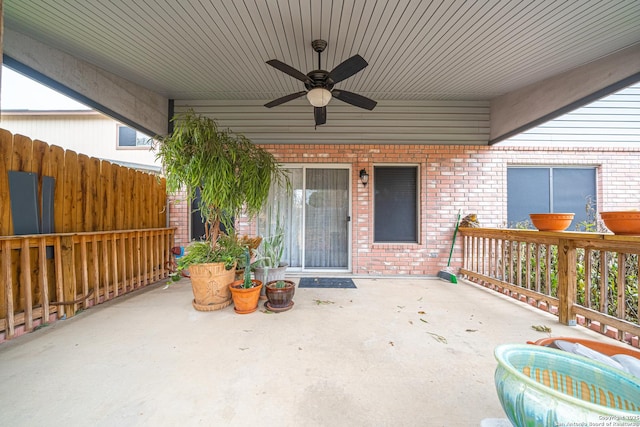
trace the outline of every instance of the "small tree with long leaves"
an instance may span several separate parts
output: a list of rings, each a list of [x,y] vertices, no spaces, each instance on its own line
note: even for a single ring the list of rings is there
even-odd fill
[[[211,245],[212,250],[217,245],[222,224],[227,231],[233,229],[233,219],[243,212],[253,218],[267,201],[272,184],[281,184],[287,180],[284,171],[272,154],[254,144],[244,135],[220,128],[215,120],[195,113],[190,110],[184,113],[178,114],[172,119],[174,130],[170,135],[156,137],[156,158],[161,161],[168,191],[172,193],[185,190],[189,199],[193,200],[199,193],[199,208],[205,227],[205,238]]]

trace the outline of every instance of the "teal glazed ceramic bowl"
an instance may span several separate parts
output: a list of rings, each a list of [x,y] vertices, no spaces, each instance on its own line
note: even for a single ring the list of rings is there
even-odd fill
[[[640,426],[640,382],[624,372],[584,357],[550,348],[523,344],[500,345],[494,350],[498,364],[495,373],[495,383],[498,396],[506,415],[514,426],[568,426],[573,425],[596,426]]]

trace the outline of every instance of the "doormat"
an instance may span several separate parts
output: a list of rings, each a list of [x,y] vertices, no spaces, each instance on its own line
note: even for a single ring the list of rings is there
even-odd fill
[[[337,278],[315,277],[305,277],[300,279],[298,286],[300,288],[349,288],[356,289],[354,282],[349,278]]]

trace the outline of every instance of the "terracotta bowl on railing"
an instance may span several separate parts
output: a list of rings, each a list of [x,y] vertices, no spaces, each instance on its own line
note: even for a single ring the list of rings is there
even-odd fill
[[[620,235],[631,235],[640,234],[640,211],[612,211],[608,212],[601,212],[600,215],[605,224],[606,227],[615,234]]]
[[[570,225],[574,217],[575,213],[531,213],[530,217],[533,224],[539,231],[553,231],[551,232],[564,231]]]

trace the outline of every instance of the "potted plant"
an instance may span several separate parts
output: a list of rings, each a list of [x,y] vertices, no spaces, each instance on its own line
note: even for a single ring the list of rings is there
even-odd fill
[[[289,310],[293,305],[294,303],[292,299],[295,293],[295,284],[293,281],[281,279],[283,280],[278,280],[272,281],[266,284],[266,295],[267,299],[266,308],[271,311],[278,312]]]
[[[275,215],[270,207],[267,211],[266,216],[268,222],[267,229],[273,226],[273,229],[267,231],[268,235],[262,238],[262,242],[256,251],[256,257],[252,264],[252,268],[256,278],[266,284],[272,281],[284,279],[288,264],[283,261],[285,245],[285,235],[284,228],[280,220],[280,209],[278,208]],[[261,297],[266,298],[266,287],[263,288]]]
[[[249,268],[245,268],[244,273],[244,278],[236,281],[228,285],[231,293],[236,313],[243,314],[253,313],[257,308],[262,286],[262,282],[255,279],[251,279],[251,273]],[[245,265],[248,265],[250,261],[250,256],[248,248],[245,248]]]
[[[175,129],[168,135],[155,137],[154,148],[157,152],[156,159],[161,161],[168,191],[174,193],[184,190],[191,201],[199,193],[199,208],[205,227],[204,241],[209,245],[209,256],[183,257],[182,267],[189,269],[193,287],[195,274],[203,273],[203,284],[208,288],[207,292],[228,298],[224,303],[208,304],[203,305],[194,301],[194,307],[207,310],[221,308],[232,303],[227,286],[234,280],[234,273],[229,278],[211,279],[216,271],[225,274],[234,268],[223,268],[220,260],[238,256],[235,236],[221,233],[221,224],[228,230],[233,230],[234,220],[242,211],[250,218],[256,215],[267,201],[271,184],[286,182],[289,187],[287,176],[272,154],[254,144],[247,137],[219,127],[214,119],[199,115],[190,110],[175,116],[172,120]],[[192,244],[185,252],[205,251],[206,246]],[[202,264],[201,259],[213,260]]]
[[[184,255],[177,262],[177,269],[174,275],[174,280],[184,276],[190,278],[194,297],[192,304],[198,311],[211,311],[227,307],[231,302],[231,294],[227,287],[234,279],[237,260],[243,256],[244,248],[234,235],[220,234],[216,243],[213,247],[208,241],[195,241],[188,245]]]

